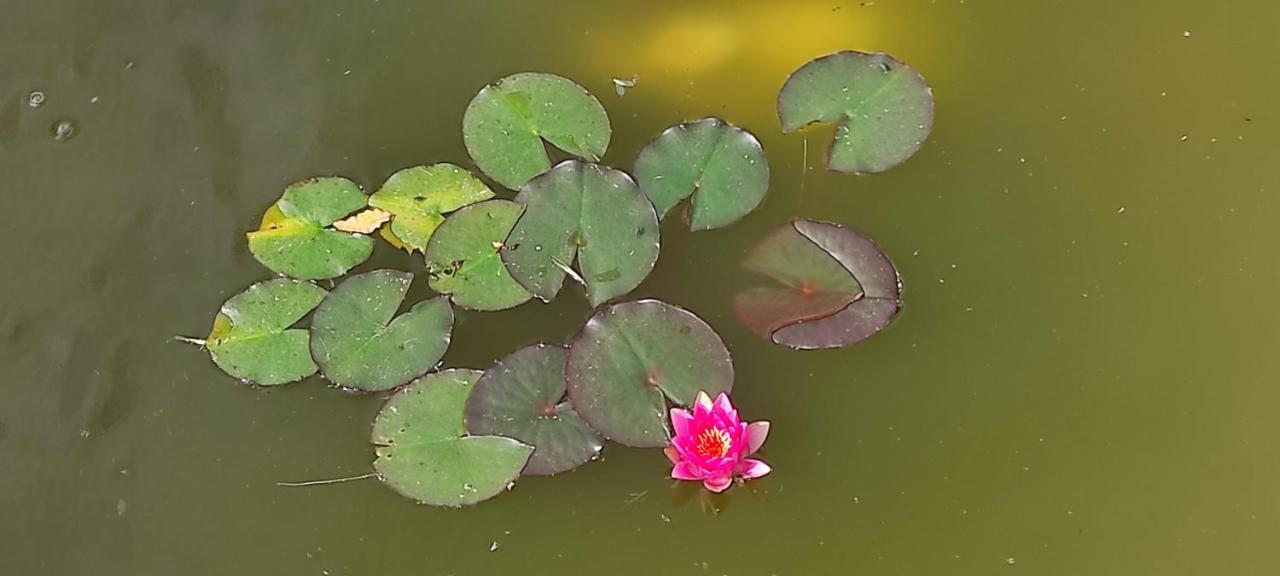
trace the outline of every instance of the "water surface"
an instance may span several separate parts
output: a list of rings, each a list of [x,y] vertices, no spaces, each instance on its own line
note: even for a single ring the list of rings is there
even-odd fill
[[[13,575],[446,574],[827,574],[1248,575],[1280,572],[1280,419],[1280,322],[1278,127],[1279,8],[1274,2],[942,0],[691,2],[139,1],[8,0],[0,28],[0,189],[6,210],[0,245],[0,573]],[[664,225],[662,259],[635,296],[659,297],[696,311],[720,331],[736,357],[736,400],[747,417],[774,421],[766,456],[775,474],[711,501],[670,481],[660,452],[607,447],[604,460],[555,479],[525,478],[510,494],[461,512],[416,506],[374,481],[300,489],[275,483],[358,474],[370,469],[369,425],[382,400],[332,391],[317,379],[269,391],[247,389],[222,374],[199,351],[168,340],[174,334],[202,335],[221,301],[270,273],[251,259],[243,235],[288,182],[316,174],[343,174],[371,188],[400,167],[434,161],[468,162],[460,136],[462,109],[483,83],[525,69],[574,77],[602,98],[616,131],[605,162],[628,169],[646,140],[676,121],[716,114],[758,134],[773,166],[772,191],[761,209],[730,229],[694,234]],[[734,321],[730,296],[749,280],[735,265],[750,241],[795,215],[844,222],[876,238],[902,270],[907,308],[889,331],[850,349],[800,354],[758,341]],[[826,131],[780,135],[773,103],[786,74],[813,57],[846,48],[888,51],[920,70],[935,88],[938,114],[933,135],[918,156],[884,176],[850,178],[821,170]],[[524,343],[565,339],[590,312],[582,298],[565,294],[552,305],[530,304],[502,314],[461,314],[446,365],[482,368]],[[363,269],[420,264],[382,245]],[[634,77],[638,85],[619,98],[610,79]],[[62,120],[76,128],[68,140],[53,137]]]

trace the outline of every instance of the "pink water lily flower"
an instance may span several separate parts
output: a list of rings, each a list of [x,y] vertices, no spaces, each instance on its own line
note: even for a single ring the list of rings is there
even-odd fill
[[[698,392],[692,411],[672,407],[670,414],[675,436],[664,452],[673,464],[672,477],[681,480],[702,481],[705,487],[712,492],[721,492],[728,488],[735,476],[747,479],[762,477],[772,470],[762,461],[748,457],[755,453],[765,441],[769,430],[769,421],[759,421],[750,423],[742,422],[726,394],[722,393],[713,401],[705,392]]]

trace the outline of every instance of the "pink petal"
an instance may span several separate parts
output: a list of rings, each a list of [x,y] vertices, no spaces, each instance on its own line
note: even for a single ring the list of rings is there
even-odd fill
[[[703,413],[710,412],[713,406],[711,398],[703,391],[699,391],[695,399],[695,408],[701,408]]]
[[[669,445],[664,449],[664,453],[669,460],[673,464],[679,464],[681,460],[679,452],[677,448],[673,445]]]
[[[704,486],[709,491],[718,493],[723,491],[729,487],[732,482],[731,478],[728,476],[722,476],[724,477],[708,478],[703,480]]]
[[[715,399],[713,407],[715,411],[727,416],[731,416],[733,420],[737,420],[735,412],[727,394],[721,392]]]
[[[767,438],[770,428],[770,423],[766,421],[751,422],[747,427],[747,445],[746,455],[754,454],[764,443]]]
[[[753,459],[745,459],[738,463],[737,470],[738,474],[747,479],[757,478],[766,475],[771,472],[771,467],[762,461]]]
[[[686,436],[689,432],[689,427],[693,420],[693,416],[686,410],[679,408],[671,408],[670,415],[675,434],[678,436]]]
[[[672,468],[671,477],[680,480],[702,480],[703,478],[697,474],[697,471],[686,462],[679,462]]]

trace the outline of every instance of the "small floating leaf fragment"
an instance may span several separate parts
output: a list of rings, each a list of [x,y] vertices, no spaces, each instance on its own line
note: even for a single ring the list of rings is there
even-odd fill
[[[380,209],[375,208],[365,210],[347,218],[336,222],[333,225],[334,229],[341,231],[362,234],[370,234],[378,229],[392,217],[390,213]]]
[[[627,90],[636,86],[638,80],[638,76],[633,76],[629,79],[619,78],[612,78],[612,82],[615,88],[615,90],[618,96],[624,96]]]

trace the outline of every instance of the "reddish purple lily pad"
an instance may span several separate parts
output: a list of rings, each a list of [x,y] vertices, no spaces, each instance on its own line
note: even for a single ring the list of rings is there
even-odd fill
[[[534,447],[534,451],[522,473],[529,475],[552,475],[573,469],[596,458],[603,447],[603,441],[582,419],[565,398],[566,390],[565,372],[566,348],[537,343],[516,351],[501,360],[483,374],[475,384],[466,404],[466,428],[470,434],[510,437]]]
[[[729,353],[720,337],[712,328],[691,312],[657,300],[643,300],[614,304],[598,311],[571,341],[566,366],[568,396],[576,410],[589,425],[608,439],[633,447],[661,447],[668,444],[667,414],[668,400],[681,405],[690,405],[700,390],[714,396],[733,387],[733,368]]]
[[[751,288],[738,293],[733,303],[739,318],[748,329],[771,342],[797,349],[837,348],[850,345],[872,336],[888,325],[900,308],[900,279],[896,268],[875,242],[844,226],[830,223],[796,219],[773,231],[749,251],[743,262],[744,268],[775,280],[780,286]]]

